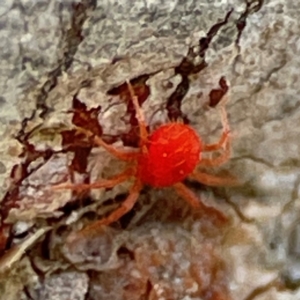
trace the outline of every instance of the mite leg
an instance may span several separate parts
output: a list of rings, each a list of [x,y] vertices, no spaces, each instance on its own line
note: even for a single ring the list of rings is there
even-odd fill
[[[77,184],[73,183],[61,184],[55,185],[51,187],[53,190],[68,189],[80,191],[91,189],[106,188],[112,188],[116,185],[123,182],[129,178],[130,176],[134,175],[134,170],[132,169],[126,169],[125,171],[109,179],[102,179],[93,183],[87,184]]]
[[[227,136],[227,140],[225,144],[225,148],[222,152],[221,154],[214,158],[201,158],[199,163],[198,166],[205,167],[214,167],[219,166],[225,163],[230,159],[231,155],[231,147],[230,140]]]
[[[127,81],[127,84],[130,95],[134,106],[136,111],[136,117],[138,121],[139,125],[140,133],[141,144],[144,145],[147,140],[148,136],[148,134],[146,126],[145,117],[143,111],[140,106],[138,100],[138,98],[134,93],[133,87],[129,81]]]
[[[71,234],[67,241],[71,243],[82,238],[87,237],[91,237],[95,236],[99,234],[102,228],[105,224],[106,226],[120,219],[124,215],[131,210],[138,199],[140,192],[142,188],[142,183],[137,180],[131,188],[128,197],[124,201],[120,207],[115,210],[108,216],[100,220],[95,222],[81,230],[77,232]]]
[[[190,204],[193,208],[198,209],[198,210],[203,212],[203,214],[211,215],[215,215],[216,218],[222,223],[226,223],[228,220],[226,216],[221,212],[215,208],[206,205],[188,188],[182,183],[175,183],[174,187],[178,194]]]
[[[194,180],[195,180],[200,183],[210,186],[234,186],[239,184],[238,180],[234,177],[233,176],[221,177],[216,176],[202,172],[194,171],[196,172],[194,172],[187,177]]]
[[[205,152],[215,151],[220,149],[227,145],[228,142],[229,144],[229,135],[230,131],[229,126],[227,115],[227,113],[224,106],[222,106],[220,107],[221,113],[221,118],[223,127],[223,131],[221,136],[218,142],[216,143],[204,145],[202,151]]]
[[[92,138],[94,142],[97,146],[102,147],[108,151],[111,154],[117,158],[124,161],[131,161],[136,159],[138,155],[138,152],[131,151],[129,152],[115,148],[115,147],[104,142],[99,136],[95,136],[91,131],[83,129],[84,128],[77,128],[78,132],[81,132],[85,134],[88,138]]]

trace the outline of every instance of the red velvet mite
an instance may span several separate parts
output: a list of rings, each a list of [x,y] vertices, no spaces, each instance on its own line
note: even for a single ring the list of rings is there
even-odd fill
[[[137,167],[137,176],[142,182],[154,187],[167,187],[183,180],[193,171],[198,163],[201,153],[202,145],[201,141],[194,130],[189,126],[179,123],[169,123],[158,128],[149,136],[147,146],[147,154],[139,156]]]
[[[191,126],[176,122],[171,122],[161,126],[149,134],[147,130],[143,112],[139,105],[137,98],[130,83],[128,82],[128,87],[136,112],[136,116],[139,124],[140,138],[138,151],[134,150],[129,152],[122,149],[118,149],[104,142],[99,136],[95,136],[89,131],[79,128],[78,131],[85,133],[88,138],[92,138],[97,146],[103,147],[111,154],[121,160],[129,162],[128,167],[122,172],[109,179],[102,179],[96,182],[89,184],[63,184],[54,186],[54,189],[66,189],[79,190],[101,188],[111,188],[131,177],[135,178],[134,183],[130,189],[129,194],[120,207],[115,210],[108,216],[88,226],[76,234],[92,232],[103,225],[108,225],[116,221],[129,211],[130,211],[138,199],[140,191],[145,184],[149,185],[155,188],[168,187],[173,187],[182,198],[186,200],[193,208],[201,210],[205,213],[212,213],[216,214],[218,218],[224,221],[226,218],[221,212],[211,207],[207,206],[187,187],[181,182],[185,179],[188,178],[210,186],[225,185],[235,183],[235,180],[231,178],[221,178],[198,170],[198,167],[211,167],[218,166],[226,162],[230,157],[230,133],[228,124],[226,111],[224,106],[221,102],[219,108],[222,116],[223,132],[218,142],[214,144],[204,144],[196,132]],[[202,157],[205,152],[217,151],[221,150],[219,156],[213,158],[207,157]]]

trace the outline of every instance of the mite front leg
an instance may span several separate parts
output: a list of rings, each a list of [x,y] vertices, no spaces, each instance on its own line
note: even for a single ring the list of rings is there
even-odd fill
[[[203,167],[215,167],[220,166],[227,162],[230,159],[231,155],[231,144],[229,138],[227,138],[227,142],[225,144],[225,148],[221,154],[216,157],[212,158],[201,158],[200,162],[199,162],[198,166]]]
[[[73,190],[80,191],[92,189],[105,188],[112,188],[118,184],[123,182],[127,180],[127,179],[135,174],[135,170],[131,169],[126,169],[125,171],[121,173],[116,175],[109,179],[102,179],[93,183],[87,184],[80,184],[72,183],[60,184],[50,187],[54,190],[68,189]]]
[[[129,81],[127,81],[127,84],[131,99],[135,108],[136,113],[136,117],[138,121],[140,132],[140,146],[142,146],[146,144],[148,138],[148,134],[146,126],[145,117],[142,109],[139,104],[138,99],[138,98],[134,93],[133,87]]]
[[[138,152],[130,151],[130,152],[115,148],[114,146],[110,145],[105,142],[98,136],[94,135],[91,131],[83,129],[84,128],[77,128],[77,131],[80,132],[84,133],[87,137],[93,139],[94,142],[97,146],[102,147],[107,150],[110,154],[121,160],[125,161],[129,161],[136,160],[138,156]]]
[[[229,138],[230,130],[228,121],[227,114],[226,110],[224,106],[222,106],[220,107],[221,113],[221,118],[223,127],[222,134],[218,142],[216,143],[203,145],[203,147],[202,151],[205,152],[209,152],[218,150],[223,148],[225,144],[225,149],[229,142]]]

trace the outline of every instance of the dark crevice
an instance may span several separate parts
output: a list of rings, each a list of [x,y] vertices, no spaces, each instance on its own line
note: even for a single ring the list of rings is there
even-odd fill
[[[96,8],[97,0],[83,0],[82,2],[76,3],[72,3],[72,8],[73,12],[71,20],[71,28],[67,30],[63,37],[61,44],[64,49],[63,55],[61,59],[57,62],[57,68],[48,73],[48,79],[40,89],[37,93],[36,100],[36,108],[30,117],[26,118],[22,122],[22,127],[17,136],[18,140],[23,141],[27,125],[28,122],[33,119],[38,111],[41,118],[45,118],[47,114],[51,112],[53,109],[47,106],[46,101],[49,92],[54,89],[57,84],[57,80],[59,76],[61,76],[62,72],[66,72],[71,66],[78,48],[83,39],[82,33],[82,29],[83,25],[87,19],[90,11],[94,10]]]
[[[235,43],[239,50],[240,48],[240,44],[239,46],[240,39],[245,28],[247,24],[247,20],[248,16],[260,10],[263,4],[264,0],[257,0],[253,1],[247,0],[246,3],[246,7],[244,11],[236,22],[236,27],[238,31],[237,37]]]
[[[233,9],[231,9],[226,15],[223,21],[220,22],[212,26],[208,32],[205,38],[201,38],[199,41],[199,45],[200,47],[198,55],[203,58],[205,58],[206,51],[208,48],[212,40],[216,35],[222,27],[228,23],[229,18],[233,11]]]
[[[168,112],[168,116],[170,120],[174,120],[182,119],[185,123],[189,123],[188,117],[184,115],[181,110],[181,105],[183,100],[189,89],[190,83],[189,75],[200,73],[200,72],[209,65],[205,62],[205,55],[208,48],[213,38],[219,31],[228,21],[231,14],[234,10],[230,10],[225,16],[224,20],[212,26],[207,33],[205,37],[200,39],[198,43],[198,50],[196,50],[191,47],[189,49],[187,55],[175,69],[175,75],[181,75],[181,81],[175,90],[171,95],[167,101],[166,108]],[[201,62],[197,63],[194,62],[197,58],[201,58]],[[214,99],[214,104],[216,101]]]
[[[146,299],[150,299],[151,293],[153,289],[153,285],[150,280],[147,280],[147,282],[145,294]]]

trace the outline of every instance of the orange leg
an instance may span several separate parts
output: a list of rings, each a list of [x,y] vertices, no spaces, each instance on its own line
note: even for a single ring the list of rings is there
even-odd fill
[[[223,131],[221,136],[218,142],[213,144],[209,144],[205,145],[204,143],[202,151],[205,152],[215,151],[220,149],[225,145],[226,148],[226,144],[229,143],[229,135],[230,131],[228,122],[227,113],[224,106],[222,106],[220,107],[221,111],[221,116],[223,128]]]
[[[197,165],[204,167],[214,167],[219,166],[227,162],[230,158],[231,157],[230,142],[229,138],[227,138],[227,140],[225,144],[225,148],[223,152],[218,156],[214,158],[201,158],[199,164]]]
[[[215,176],[210,174],[195,171],[187,177],[189,178],[197,181],[200,183],[210,186],[218,186],[237,185],[239,184],[237,180],[237,179],[232,176],[222,177]]]
[[[183,198],[194,208],[201,210],[204,214],[211,215],[215,215],[217,219],[223,223],[227,222],[227,217],[221,212],[213,207],[207,206],[188,188],[182,183],[180,182],[173,185],[173,186],[179,195]]]
[[[127,84],[130,95],[134,106],[136,111],[136,117],[138,121],[139,125],[140,132],[140,136],[141,146],[143,146],[146,142],[148,138],[148,134],[146,126],[145,117],[143,111],[140,106],[138,100],[138,98],[134,93],[133,87],[129,81],[127,81]]]
[[[81,230],[75,233],[72,233],[69,237],[67,241],[71,243],[77,240],[86,236],[90,237],[93,236],[98,235],[103,225],[108,225],[118,220],[124,215],[131,210],[138,199],[138,197],[142,188],[142,184],[138,179],[131,188],[128,196],[124,201],[120,207],[115,210],[109,215],[107,217],[95,222]]]
[[[95,139],[94,140],[94,142],[97,146],[105,148],[108,152],[117,158],[124,161],[131,161],[137,159],[138,153],[138,152],[131,151],[129,152],[123,151],[114,147],[114,146],[108,144],[103,141],[99,136],[95,136],[91,131],[83,129],[84,128],[77,128],[78,132],[80,132],[84,133],[87,137]]]
[[[135,174],[134,170],[132,169],[126,169],[125,171],[109,179],[104,179],[88,184],[72,184],[74,183],[66,184],[60,184],[52,186],[52,189],[56,190],[65,189],[77,190],[80,191],[89,189],[106,188],[112,188],[116,185],[126,180],[131,176]]]

